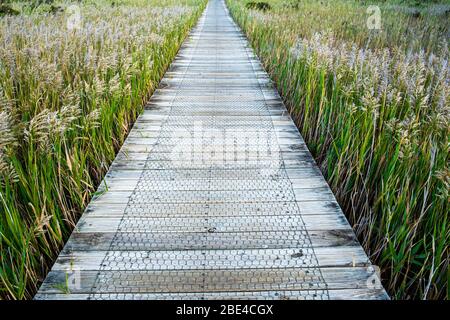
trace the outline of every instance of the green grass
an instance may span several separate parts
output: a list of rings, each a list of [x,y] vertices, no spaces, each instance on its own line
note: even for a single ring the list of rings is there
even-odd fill
[[[448,34],[449,30],[447,5],[440,3],[438,7],[422,6],[419,16],[401,2],[375,1],[380,5],[382,30],[369,30],[366,26],[368,1],[357,1],[268,0],[271,10],[265,11],[246,9],[246,0],[227,0],[231,13],[247,35],[277,86],[309,147],[369,256],[382,269],[382,281],[391,296],[398,299],[436,299],[448,297],[448,255],[450,239],[448,192],[450,183],[449,160],[449,95]]]
[[[76,1],[81,11],[81,28],[67,29],[68,13],[64,11],[71,3],[53,3],[62,8],[62,12],[50,13],[45,5],[30,9],[30,2],[15,2],[10,5],[22,14],[0,16],[0,299],[20,299],[32,297],[107,170],[124,140],[130,127],[175,55],[181,43],[205,6],[205,0],[125,0],[113,1]]]

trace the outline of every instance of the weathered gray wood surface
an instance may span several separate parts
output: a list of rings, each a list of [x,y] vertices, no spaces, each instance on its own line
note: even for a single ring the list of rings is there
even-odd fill
[[[241,32],[232,20],[222,0],[211,0],[199,23],[192,31],[143,113],[139,118],[101,185],[37,294],[36,299],[382,299],[388,298],[369,260],[359,244],[269,78]]]

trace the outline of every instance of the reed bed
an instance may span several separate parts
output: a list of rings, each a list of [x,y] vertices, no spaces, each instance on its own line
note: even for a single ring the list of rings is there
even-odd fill
[[[130,127],[175,55],[181,43],[205,6],[206,0],[134,0],[110,1],[102,0],[75,2],[80,11],[81,21],[67,8],[74,3],[65,2],[57,3],[57,9],[41,7],[30,9],[29,3],[13,3],[12,7],[22,14],[0,16],[0,299],[19,299],[32,297],[111,163],[124,140]],[[68,19],[75,19],[71,25],[67,24]]]
[[[382,30],[369,30],[366,26],[367,4],[363,1],[268,0],[269,10],[252,9],[245,0],[227,0],[229,9],[248,37],[276,84],[308,145],[366,251],[374,263],[380,266],[383,283],[392,297],[399,299],[436,299],[448,297],[448,256],[450,235],[448,207],[450,177],[449,166],[449,94],[450,90],[448,38],[449,33],[448,6],[426,6],[417,9],[400,4],[380,2]]]

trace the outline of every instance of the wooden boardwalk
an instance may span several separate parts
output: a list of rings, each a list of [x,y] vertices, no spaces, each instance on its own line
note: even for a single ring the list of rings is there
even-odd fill
[[[98,194],[89,205],[35,298],[42,299],[383,299],[388,298],[370,262],[358,242],[268,76],[243,35],[231,18],[222,0],[211,0],[197,25],[192,31],[143,113],[139,118],[101,185]]]

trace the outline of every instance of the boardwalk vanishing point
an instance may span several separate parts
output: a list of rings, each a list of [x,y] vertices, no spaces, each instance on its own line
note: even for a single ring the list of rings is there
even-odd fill
[[[210,0],[198,23],[185,41],[167,73],[134,126],[103,181],[34,299],[388,299],[387,294],[380,284],[376,270],[360,245],[272,83],[237,25],[233,22],[223,0]]]

